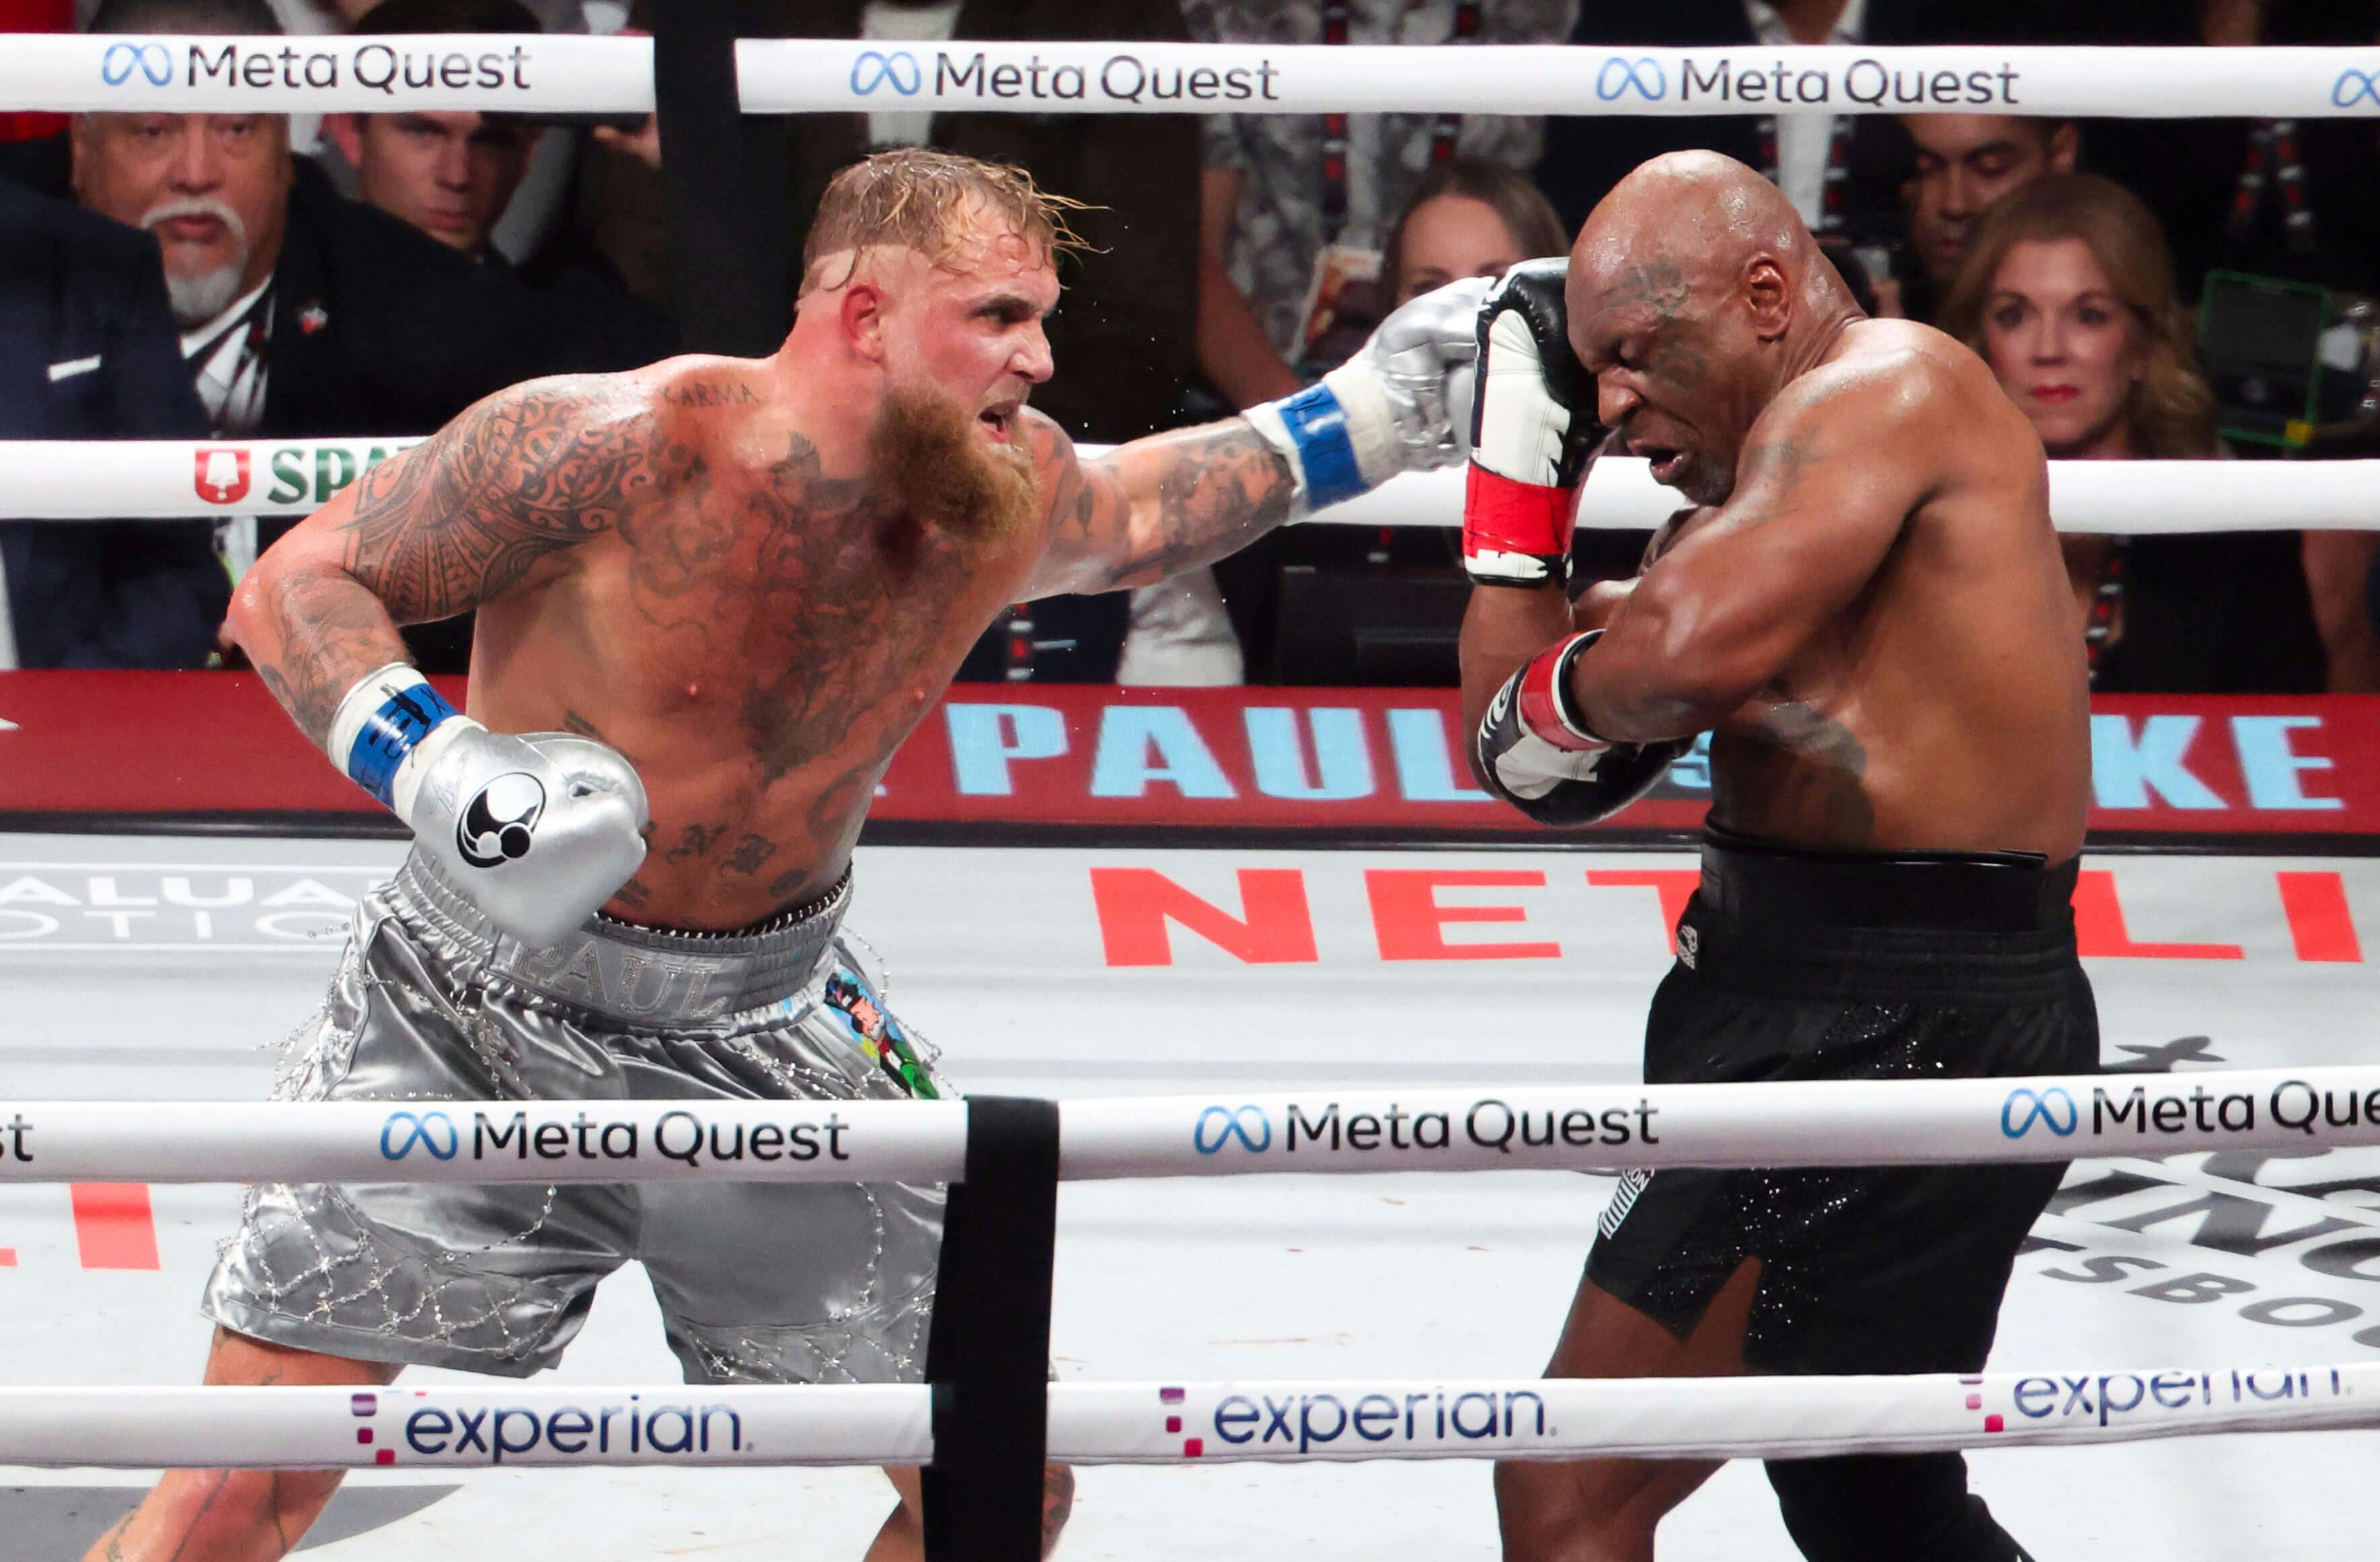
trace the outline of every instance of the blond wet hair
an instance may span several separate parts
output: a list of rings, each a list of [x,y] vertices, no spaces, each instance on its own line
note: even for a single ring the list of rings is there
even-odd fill
[[[849,266],[829,281],[838,257],[856,266],[856,257],[870,248],[888,247],[914,250],[936,265],[947,264],[980,235],[988,222],[1051,258],[1088,248],[1068,224],[1067,213],[1087,209],[1084,203],[1041,189],[1025,169],[928,148],[903,148],[875,153],[841,170],[829,181],[804,246],[802,294],[849,281]]]

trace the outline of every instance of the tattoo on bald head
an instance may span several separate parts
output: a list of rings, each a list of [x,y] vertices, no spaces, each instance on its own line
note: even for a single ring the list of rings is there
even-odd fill
[[[1680,315],[1693,290],[1683,269],[1673,261],[1658,260],[1632,265],[1604,292],[1607,306],[1648,305],[1659,322],[1666,324]]]

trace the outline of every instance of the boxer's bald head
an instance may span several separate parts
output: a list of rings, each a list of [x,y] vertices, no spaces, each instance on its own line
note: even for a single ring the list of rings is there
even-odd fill
[[[1617,185],[1589,217],[1572,250],[1566,294],[1571,345],[1597,381],[1598,418],[1621,432],[1633,451],[1656,459],[1656,476],[1702,504],[1723,503],[1732,489],[1737,458],[1751,424],[1788,379],[1810,365],[1812,349],[1860,311],[1783,193],[1749,167],[1714,152],[1681,152],[1646,162]]]

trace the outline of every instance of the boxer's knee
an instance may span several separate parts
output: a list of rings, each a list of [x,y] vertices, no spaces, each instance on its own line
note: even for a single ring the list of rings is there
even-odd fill
[[[1917,1556],[1935,1562],[2030,1562],[2022,1547],[1996,1523],[1983,1499],[1969,1492],[1963,1458],[1947,1453],[1913,1456],[1858,1456],[1768,1462],[1767,1471],[1789,1532],[1809,1562],[1903,1562]]]

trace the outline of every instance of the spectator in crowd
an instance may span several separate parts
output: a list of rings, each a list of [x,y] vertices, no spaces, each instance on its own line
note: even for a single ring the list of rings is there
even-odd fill
[[[1391,227],[1383,248],[1381,292],[1389,309],[1465,276],[1500,277],[1520,260],[1565,254],[1570,247],[1567,234],[1549,201],[1524,174],[1486,159],[1460,157],[1431,165]]]
[[[1207,381],[1230,408],[1290,394],[1359,343],[1386,303],[1380,285],[1387,234],[1431,167],[1462,154],[1522,171],[1536,163],[1544,143],[1539,116],[1410,114],[1216,115],[1208,122],[1198,256],[1197,362]],[[1445,563],[1443,539],[1423,528],[1385,535],[1327,526],[1280,530],[1216,568],[1255,682],[1349,681],[1336,657],[1297,649],[1296,640],[1327,626],[1342,650],[1352,623],[1370,646],[1404,644],[1397,619],[1415,612],[1400,574]],[[1182,0],[1190,32],[1200,41],[1273,44],[1558,43],[1571,32],[1579,0]],[[1299,618],[1293,603],[1328,575],[1342,594],[1325,621]],[[1420,675],[1380,667],[1380,681],[1411,682]]]
[[[459,251],[491,271],[512,273],[516,268],[493,238],[542,142],[540,126],[519,116],[499,114],[413,111],[395,114],[342,114],[324,116],[323,130],[352,175],[358,198]],[[677,348],[676,332],[666,315],[630,294],[615,271],[593,250],[558,240],[525,275],[552,318],[548,334],[568,342],[568,369],[603,370],[627,369],[671,356]],[[535,33],[540,20],[520,0],[382,0],[363,12],[354,27],[358,34]]]
[[[426,434],[489,392],[569,362],[534,299],[516,278],[490,272],[396,219],[336,195],[314,163],[290,156],[285,116],[261,114],[79,114],[72,127],[74,190],[84,207],[152,233],[163,248],[166,285],[183,348],[214,436],[251,438]],[[93,30],[134,34],[276,34],[280,29],[264,0],[103,0]],[[235,576],[293,522],[249,519],[227,522],[218,537]],[[457,672],[468,651],[460,631],[422,628],[410,640],[433,670]]]
[[[0,180],[0,439],[190,439],[205,434],[205,419],[181,360],[154,243],[140,232]],[[205,665],[229,599],[230,583],[214,554],[207,523],[0,521],[0,668],[191,668]]]
[[[2236,363],[2228,348],[2244,334],[2268,333],[2252,288],[2205,292],[2207,273],[2220,271],[2332,290],[2336,305],[2380,297],[2380,143],[2368,118],[2283,120],[2225,117],[2098,122],[2089,131],[2091,163],[2142,194],[2173,237],[2182,295],[2204,312],[2204,350],[2216,361],[2217,388],[2250,389],[2270,359],[2270,345]],[[2321,0],[2106,0],[2074,8],[2077,42],[2228,47],[2272,45],[2363,47],[2380,35],[2380,14],[2372,4]],[[2380,424],[2357,411],[2372,382],[2369,362],[2314,368],[2315,348],[2302,342],[2285,347],[2308,367],[2296,384],[2313,383],[2317,404],[2297,442],[2265,426],[2306,411],[2301,389],[2298,407],[2250,407],[2227,393],[2220,418],[2239,455],[2370,456],[2380,453]],[[2301,539],[2305,574],[2327,651],[2333,692],[2380,692],[2380,642],[2366,606],[2366,585],[2380,559],[2380,533],[2314,530]],[[2343,334],[2323,345],[2351,355],[2354,345]]]
[[[1573,231],[1618,179],[1648,158],[1675,150],[1715,150],[1762,171],[1786,192],[1864,307],[1876,304],[1903,224],[1899,194],[1911,159],[1907,138],[1888,116],[1803,113],[1763,115],[1738,112],[1708,115],[1597,115],[1551,119],[1536,178]],[[2035,0],[1673,0],[1655,6],[1585,0],[1572,41],[1585,46],[1727,48],[1758,45],[1897,45],[2025,42],[2039,33]]]
[[[1931,320],[1956,273],[1975,220],[1990,203],[2047,175],[2074,171],[2080,135],[2073,121],[2029,116],[1949,114],[1902,116],[1901,123],[1913,146],[1913,167],[1902,192],[1908,213],[1907,251],[1911,267],[1896,269],[1908,280],[1892,290],[1900,307],[1886,310],[1910,319]]]
[[[2028,415],[2053,460],[2107,460],[2208,457],[2216,454],[2214,394],[2196,367],[2190,317],[2179,299],[2165,240],[2148,207],[2119,185],[2095,175],[2053,175],[1994,204],[1977,224],[1940,321],[1984,356],[2010,398]],[[2083,615],[2095,689],[2131,693],[2285,693],[2318,691],[2324,684],[2323,647],[2316,634],[2294,538],[2276,533],[2178,533],[2123,538],[2068,534],[2061,541]]]
[[[394,113],[326,115],[323,132],[357,176],[358,198],[479,261],[490,256],[492,232],[523,179],[539,139],[539,127],[512,115],[410,110]],[[537,32],[537,20],[518,0],[384,0],[361,15],[353,30],[359,33]]]

